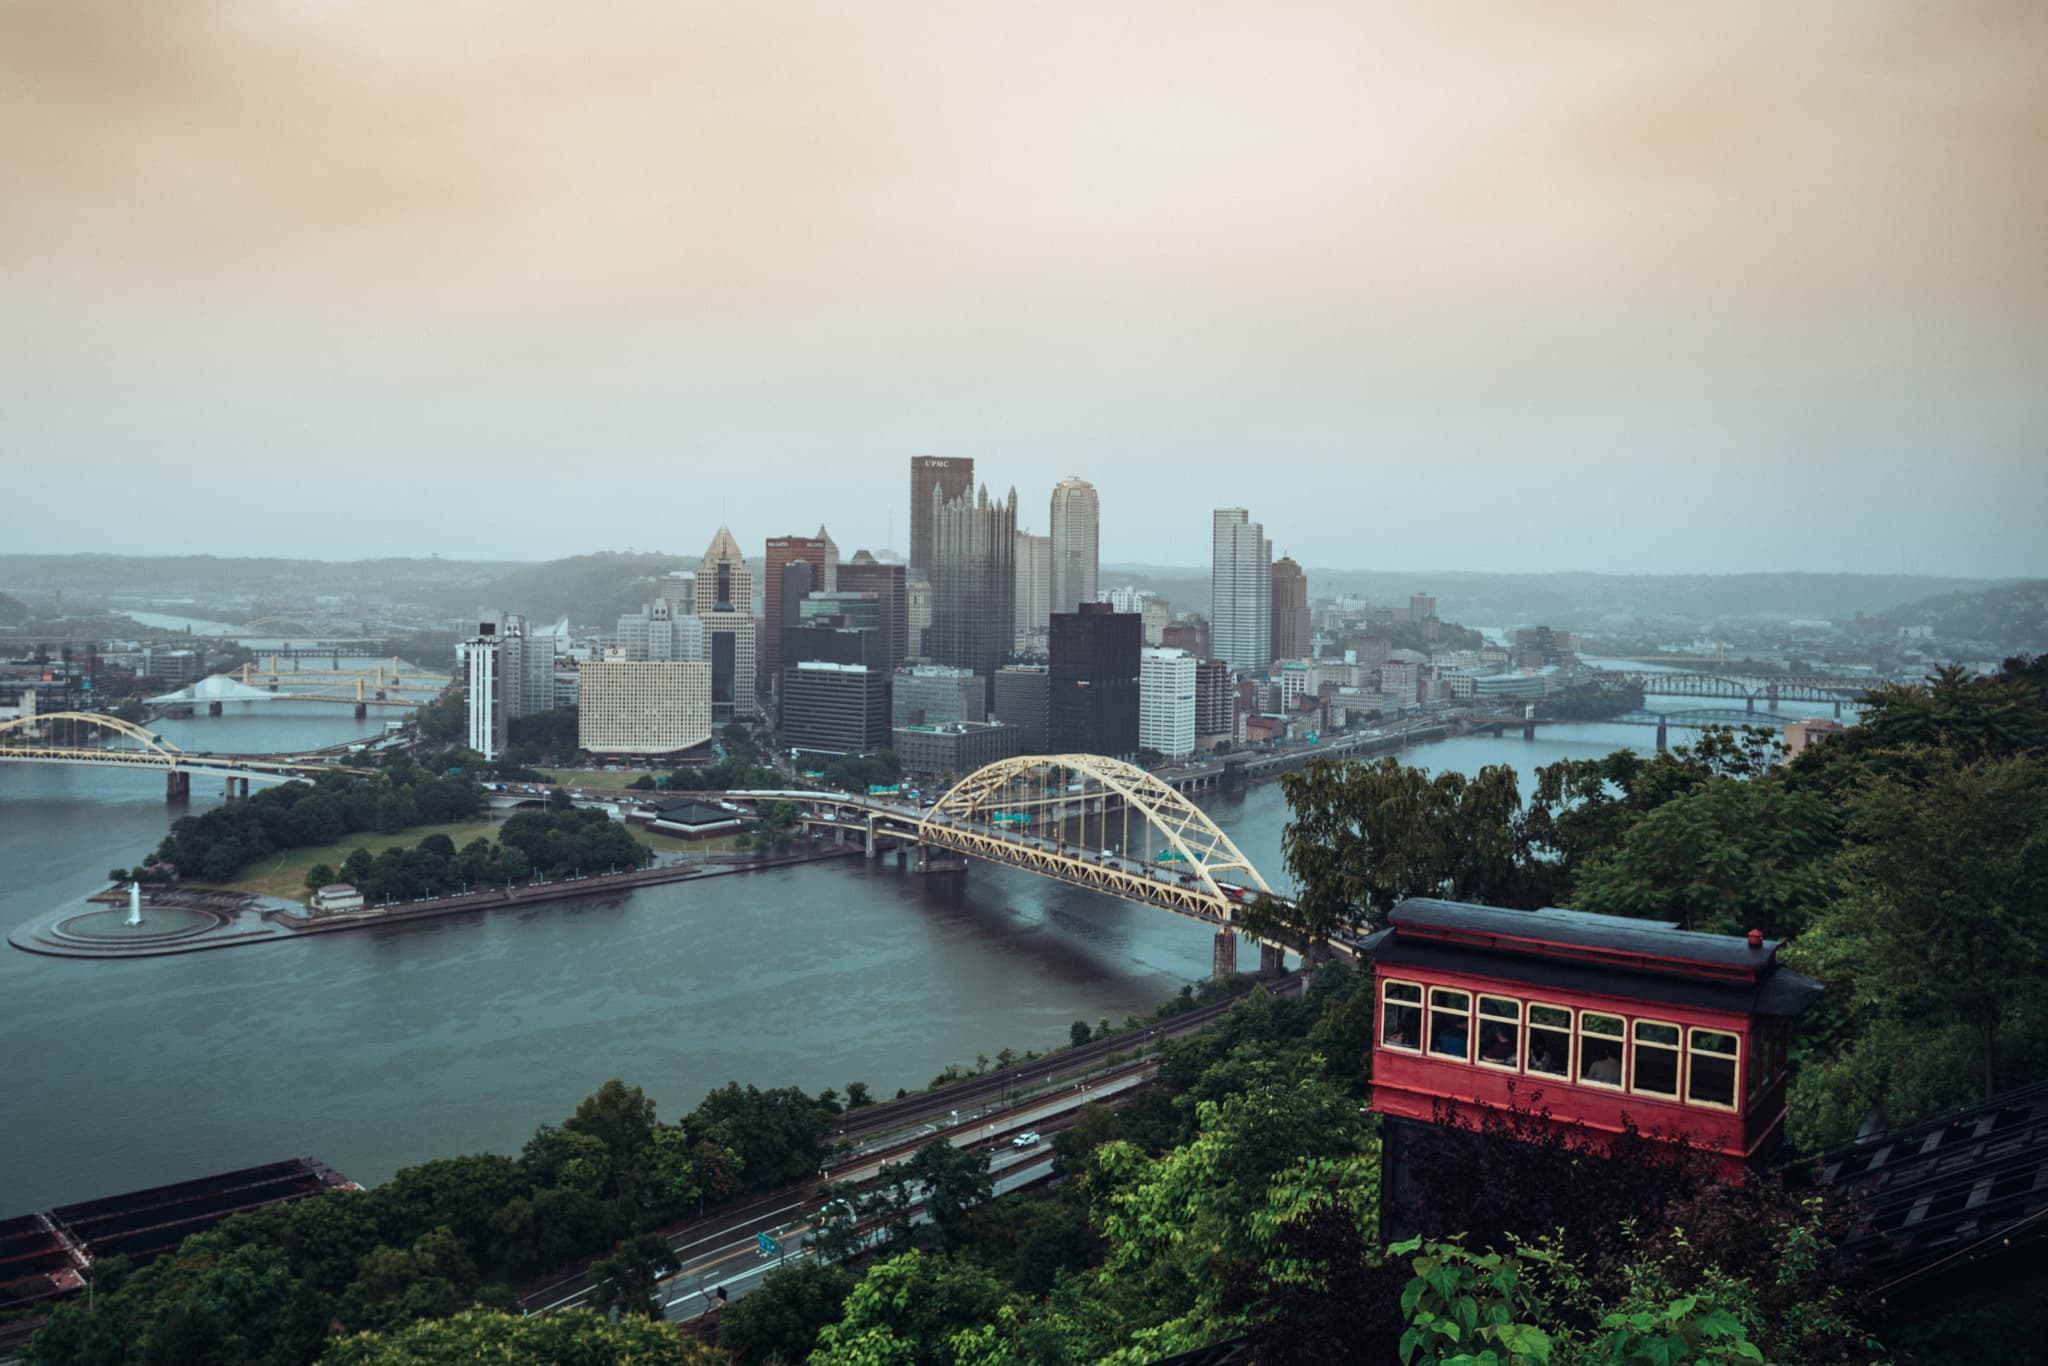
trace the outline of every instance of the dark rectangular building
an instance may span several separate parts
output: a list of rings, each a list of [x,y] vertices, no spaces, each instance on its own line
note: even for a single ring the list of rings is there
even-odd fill
[[[1016,494],[1013,487],[1004,500],[991,499],[985,486],[974,496],[944,502],[935,492],[932,503],[932,559],[929,576],[933,591],[930,654],[936,664],[968,669],[986,682],[981,716],[992,707],[992,677],[1014,648]]]
[[[793,750],[816,755],[842,756],[867,753],[887,747],[890,741],[888,676],[863,665],[809,661],[784,667],[782,683],[781,731],[785,743]]]
[[[838,569],[839,591],[875,594],[880,603],[888,654],[888,668],[893,671],[912,653],[909,640],[909,603],[906,565],[879,563],[867,550],[860,550]]]
[[[763,613],[766,626],[761,636],[757,672],[764,693],[774,686],[782,664],[778,651],[780,627],[797,619],[797,604],[811,592],[823,590],[827,547],[823,537],[784,535],[766,539],[763,584]]]
[[[1019,738],[1014,728],[994,723],[958,723],[945,725],[897,727],[892,734],[892,746],[905,772],[927,775],[951,775],[956,779],[998,760],[1019,755]]]
[[[1048,743],[1052,753],[1084,753],[1112,757],[1134,756],[1139,746],[1140,698],[1140,653],[1143,647],[1142,617],[1136,613],[1119,613],[1106,603],[1083,603],[1075,611],[1050,615]]]
[[[994,716],[1000,722],[1019,731],[1019,754],[1049,753],[1049,671],[1045,665],[1007,665],[996,671],[994,690]]]

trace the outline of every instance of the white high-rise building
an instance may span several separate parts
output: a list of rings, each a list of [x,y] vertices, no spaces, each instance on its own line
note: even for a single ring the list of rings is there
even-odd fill
[[[467,692],[467,746],[487,760],[496,760],[506,747],[509,717],[505,705],[506,674],[497,622],[486,621],[479,624],[477,635],[465,642],[463,654]]]
[[[1051,609],[1052,544],[1050,537],[1020,531],[1015,534],[1016,580],[1014,629],[1017,649],[1021,652],[1030,650],[1034,635],[1040,651],[1044,646]]]
[[[1139,745],[1173,759],[1183,759],[1193,752],[1196,742],[1196,696],[1197,662],[1193,655],[1178,649],[1147,648],[1140,651],[1140,710]]]
[[[577,743],[594,754],[661,756],[703,745],[710,737],[712,721],[712,666],[704,661],[630,661],[617,649],[581,669]]]
[[[1251,521],[1245,508],[1217,509],[1213,515],[1211,642],[1212,654],[1226,661],[1237,675],[1262,674],[1271,660],[1272,553],[1261,523]]]
[[[1052,564],[1050,611],[1060,613],[1073,613],[1080,604],[1096,602],[1099,573],[1099,499],[1093,485],[1074,476],[1058,482],[1052,493],[1050,530]]]

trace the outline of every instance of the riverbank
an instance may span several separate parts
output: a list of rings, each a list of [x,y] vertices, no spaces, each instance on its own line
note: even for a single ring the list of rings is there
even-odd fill
[[[613,874],[601,874],[368,907],[360,911],[312,915],[300,901],[243,894],[236,902],[217,901],[210,911],[210,924],[190,919],[175,934],[88,938],[66,928],[109,897],[106,891],[58,909],[16,928],[7,941],[24,952],[52,957],[104,959],[156,957],[287,940],[342,931],[420,922],[458,915],[627,893],[641,888],[858,856],[861,849],[823,845],[771,856],[728,854]],[[235,894],[211,888],[188,888],[155,894],[144,909],[161,914],[195,895],[222,899]]]

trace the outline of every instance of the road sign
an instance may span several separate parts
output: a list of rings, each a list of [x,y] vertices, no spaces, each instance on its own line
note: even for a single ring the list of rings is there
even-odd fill
[[[777,1251],[777,1241],[770,1233],[757,1233],[757,1250],[759,1255],[765,1257],[774,1256]]]

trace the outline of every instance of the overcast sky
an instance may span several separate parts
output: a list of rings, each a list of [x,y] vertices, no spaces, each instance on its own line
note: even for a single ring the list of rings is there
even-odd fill
[[[1043,532],[1052,483],[1076,473],[1100,487],[1105,560],[1206,564],[1211,507],[1247,504],[1283,551],[1314,567],[1648,571],[1843,570],[2048,574],[2048,7],[2037,0],[1714,4],[1120,0],[519,3],[509,0],[0,0],[0,501],[0,550],[545,557],[613,547],[702,552],[723,512],[744,546],[827,522],[842,548],[905,542],[909,456],[963,454]]]

